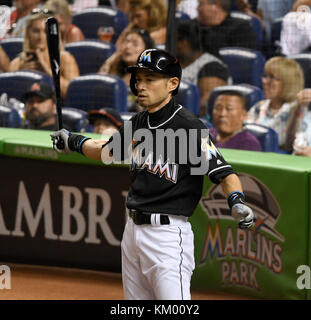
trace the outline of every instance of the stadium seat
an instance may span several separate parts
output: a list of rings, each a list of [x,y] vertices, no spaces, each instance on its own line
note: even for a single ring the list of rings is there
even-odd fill
[[[264,94],[262,90],[258,87],[247,84],[241,84],[239,85],[221,86],[214,89],[211,93],[208,102],[208,112],[210,119],[212,119],[213,109],[214,104],[217,97],[219,95],[223,92],[228,91],[236,91],[240,93],[245,97],[246,101],[246,109],[248,110],[259,101],[264,99]]]
[[[178,93],[175,97],[176,102],[180,104],[184,107],[191,111],[193,113],[198,116],[200,112],[200,93],[198,88],[195,84],[185,81],[181,81]]]
[[[260,143],[262,147],[262,151],[267,152],[278,152],[278,136],[275,130],[272,129],[268,127],[253,123],[244,123],[244,128],[256,136]]]
[[[256,50],[249,49],[237,47],[227,47],[219,50],[220,55],[222,59],[227,65],[233,79],[234,84],[247,83],[258,87],[262,86],[261,80],[261,76],[264,71],[264,67],[266,60],[263,54]]]
[[[77,77],[72,80],[69,85],[66,98],[63,106],[81,109],[87,111],[94,109],[99,109],[105,107],[115,108],[120,112],[127,112],[127,108],[128,88],[121,78],[109,75],[94,74],[90,74]]]
[[[281,17],[276,19],[272,22],[271,29],[271,35],[270,44],[273,55],[279,49],[280,45],[280,38],[281,34],[283,17]]]
[[[65,107],[63,108],[62,109],[62,113],[63,123],[64,127],[70,131],[77,132],[85,131],[88,125],[87,114],[87,112],[80,109],[74,108]]]
[[[261,22],[258,18],[254,17],[242,12],[236,11],[232,11],[230,14],[231,17],[241,19],[247,21],[248,21],[252,28],[254,33],[256,46],[256,49],[260,51],[262,47],[263,41],[263,30]]]
[[[73,55],[78,65],[79,69],[81,75],[89,73],[96,73],[109,56],[110,57],[115,51],[115,46],[112,44],[100,41],[84,40],[86,41],[82,41],[74,42],[70,43],[65,46],[65,49]]]
[[[39,72],[24,70],[26,71],[20,71],[1,73],[0,76],[0,95],[3,93],[7,93],[9,98],[15,98],[22,101],[22,97],[25,92],[30,88],[33,83],[43,81],[48,83],[53,87],[53,80],[47,75],[43,73]]]
[[[128,22],[126,15],[120,10],[112,8],[108,6],[98,6],[100,7],[87,8],[73,14],[72,23],[77,26],[81,29],[86,39],[99,39],[97,34],[99,27],[114,27],[115,33],[112,39],[114,43],[124,28],[127,26]]]
[[[22,122],[22,121],[21,117],[16,109],[9,107],[1,105],[0,106],[0,127],[4,127],[17,128],[21,126]]]
[[[24,38],[8,38],[1,41],[0,44],[10,59],[11,60],[13,60],[17,55],[23,51],[23,48]]]
[[[291,55],[293,56],[288,56],[288,58],[294,59],[301,67],[304,73],[304,87],[307,88],[311,88],[311,53],[301,53],[303,54]]]

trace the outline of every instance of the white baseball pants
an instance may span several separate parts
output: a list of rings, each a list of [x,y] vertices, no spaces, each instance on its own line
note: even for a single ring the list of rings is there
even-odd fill
[[[194,268],[194,245],[192,227],[185,217],[173,215],[169,215],[170,221],[169,225],[159,225],[160,214],[152,214],[151,221],[152,225],[135,225],[130,217],[126,224],[121,245],[122,255],[122,276],[125,299],[132,300],[191,300],[190,289],[191,278]]]

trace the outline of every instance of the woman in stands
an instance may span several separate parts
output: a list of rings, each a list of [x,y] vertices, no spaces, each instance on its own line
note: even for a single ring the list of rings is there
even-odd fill
[[[72,16],[67,1],[63,0],[49,0],[44,7],[53,13],[58,22],[61,35],[63,43],[64,44],[77,41],[81,41],[85,39],[85,38],[80,28],[72,24]]]
[[[283,57],[273,57],[266,62],[264,73],[262,76],[262,83],[265,96],[265,100],[260,101],[251,108],[248,113],[248,121],[267,126],[273,129],[278,133],[279,143],[279,147],[283,150],[286,140],[287,130],[290,118],[294,108],[297,106],[297,102],[296,98],[298,93],[304,88],[304,77],[303,72],[298,63],[294,60]]]
[[[136,64],[139,54],[146,49],[154,48],[154,43],[149,34],[148,31],[137,29],[131,29],[126,32],[124,37],[122,43],[120,43],[120,48],[114,56],[113,62],[111,59],[107,60],[100,69],[98,73],[104,73],[119,76],[125,83],[129,87],[130,82],[130,74],[126,70],[128,66]],[[136,96],[134,96],[129,92],[129,111],[138,111],[136,104]]]
[[[23,50],[10,64],[9,69],[10,71],[25,70],[31,70],[43,72],[52,77],[52,71],[50,65],[48,51],[45,28],[45,20],[52,15],[45,11],[41,11],[33,14],[28,20],[25,33]],[[79,76],[79,71],[77,63],[72,55],[64,50],[61,42],[60,44],[61,51],[60,54],[60,79],[61,95],[64,99],[66,95],[67,89],[70,82],[73,78]]]

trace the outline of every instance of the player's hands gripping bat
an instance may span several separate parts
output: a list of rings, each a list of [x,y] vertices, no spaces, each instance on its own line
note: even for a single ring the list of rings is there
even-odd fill
[[[57,20],[53,17],[49,17],[46,21],[46,32],[49,56],[52,73],[56,96],[57,120],[58,126],[58,130],[61,130],[63,128],[62,117],[61,103],[60,86],[60,59],[59,36],[59,30]],[[65,149],[65,143],[59,136],[57,141],[53,141],[57,146],[58,149]]]

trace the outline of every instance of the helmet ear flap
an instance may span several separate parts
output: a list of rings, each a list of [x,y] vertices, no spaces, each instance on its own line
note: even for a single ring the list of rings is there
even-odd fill
[[[136,74],[136,72],[132,72],[131,74],[130,83],[130,87],[133,94],[137,96],[138,92],[137,91]]]

